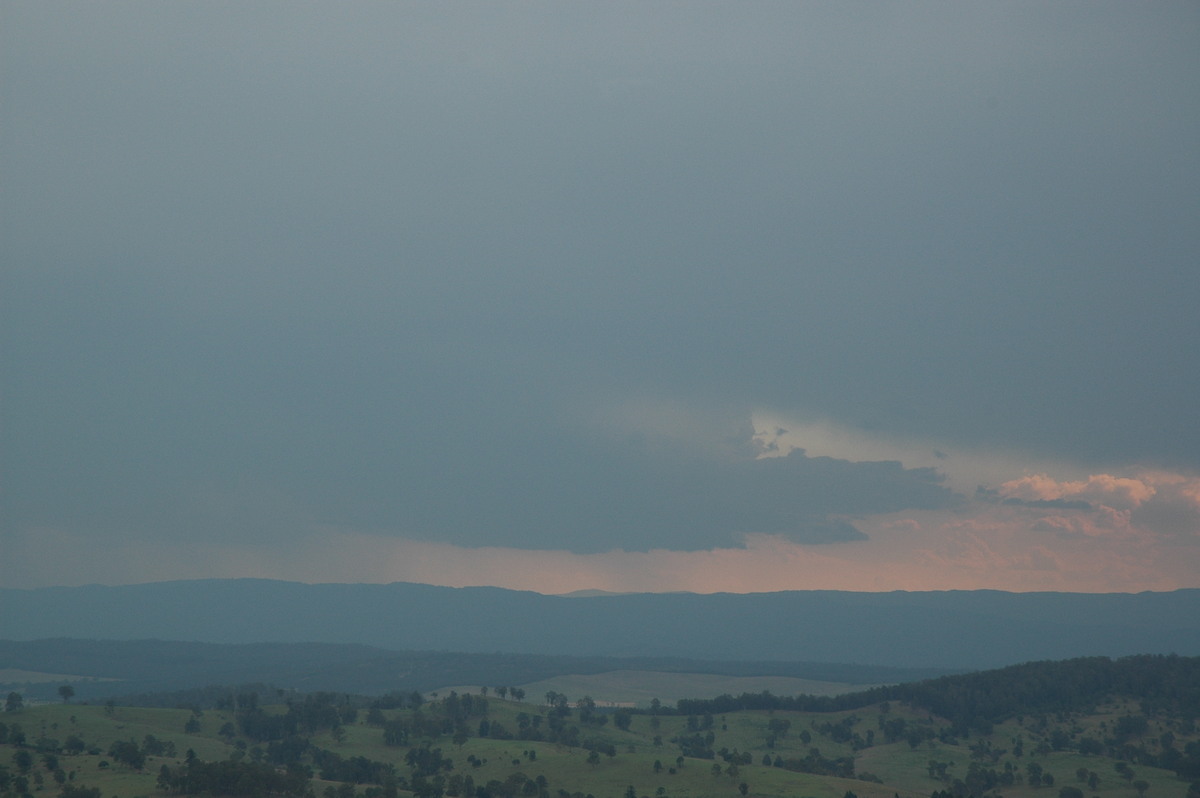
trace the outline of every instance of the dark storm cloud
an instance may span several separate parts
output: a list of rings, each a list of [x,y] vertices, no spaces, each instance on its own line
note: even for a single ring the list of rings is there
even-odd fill
[[[1069,460],[1200,464],[1194,351],[1200,111],[1190,76],[1200,73],[1195,5],[870,6],[787,4],[406,5],[8,4],[3,13],[3,188],[4,476],[9,524],[73,526],[143,534],[284,538],[295,525],[339,524],[460,542],[602,550],[613,546],[703,548],[755,531],[813,541],[854,538],[844,516],[954,503],[932,472],[794,456],[756,462],[750,450],[700,454],[581,425],[581,407],[661,396],[735,428],[755,407],[967,447],[1010,446]]]
[[[886,463],[852,463],[802,454],[755,461],[749,430],[732,427],[715,447],[657,434],[578,422],[561,411],[579,385],[537,382],[490,358],[444,350],[436,341],[405,345],[418,334],[401,321],[374,335],[332,327],[318,330],[226,320],[220,330],[170,323],[128,305],[105,319],[75,319],[37,335],[40,388],[74,410],[68,415],[38,404],[36,386],[26,384],[26,426],[14,431],[12,455],[23,464],[10,505],[18,522],[119,532],[131,528],[171,535],[275,541],[314,523],[339,524],[470,544],[568,548],[579,551],[729,545],[740,532],[771,532],[813,542],[861,537],[848,526],[829,526],[825,516],[947,506],[956,500],[933,472]],[[81,293],[107,308],[122,304],[98,285]],[[69,453],[36,445],[56,438],[69,441]]]

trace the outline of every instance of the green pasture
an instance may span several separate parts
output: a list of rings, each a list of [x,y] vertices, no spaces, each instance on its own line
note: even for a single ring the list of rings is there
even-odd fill
[[[602,726],[580,725],[573,703],[568,723],[580,726],[580,737],[615,749],[616,756],[601,755],[590,763],[588,750],[539,741],[471,738],[456,746],[448,736],[409,744],[429,743],[454,761],[454,773],[471,775],[476,787],[520,773],[531,779],[544,776],[552,796],[560,789],[605,798],[621,798],[632,785],[639,796],[682,798],[738,797],[743,782],[751,798],[843,798],[848,791],[862,798],[923,798],[965,776],[972,761],[984,761],[978,747],[985,742],[994,755],[985,764],[1000,771],[1007,761],[1022,775],[1031,760],[1055,777],[1053,787],[1015,784],[994,790],[1005,798],[1056,798],[1062,786],[1082,786],[1086,798],[1143,798],[1134,784],[1145,781],[1144,798],[1183,798],[1187,785],[1168,771],[1135,766],[1131,777],[1117,771],[1113,759],[1045,748],[1056,729],[1073,737],[1104,734],[1135,707],[1125,704],[1102,707],[1092,716],[1017,718],[999,725],[986,737],[885,742],[882,729],[888,720],[904,719],[908,727],[945,729],[943,722],[897,703],[834,713],[742,711],[691,719],[678,715],[633,715],[628,731],[619,729],[611,719]],[[206,710],[198,718],[200,730],[187,733],[183,727],[193,715],[191,710],[46,704],[0,715],[6,725],[19,724],[30,747],[77,736],[100,754],[58,755],[58,764],[78,784],[99,787],[106,798],[159,797],[154,781],[161,764],[179,765],[190,748],[203,760],[258,755],[251,740],[240,746],[219,736],[223,725],[234,722],[233,712]],[[357,722],[342,726],[339,736],[327,731],[311,736],[312,743],[346,758],[359,756],[393,764],[404,775],[406,747],[386,746],[381,728],[365,724],[366,711],[360,710]],[[877,776],[883,783],[800,773],[762,764],[763,756],[802,759],[815,749],[826,759],[854,756],[856,774]],[[115,740],[143,741],[147,734],[176,746],[174,758],[149,757],[144,770],[135,772],[109,761],[107,751]],[[677,758],[681,754],[671,737],[712,734],[712,749],[750,754],[750,763],[738,765],[734,775],[722,759]],[[489,696],[487,719],[516,732],[519,714],[544,714],[548,710],[534,699],[521,702]],[[55,796],[57,786],[39,758],[34,765],[42,783],[31,782],[32,795]],[[864,739],[870,730],[874,745],[856,750],[853,741],[833,738],[841,727]],[[15,773],[15,747],[0,745],[0,764]],[[1076,771],[1096,772],[1099,783],[1094,791],[1078,781]],[[930,761],[948,763],[946,781],[929,775]],[[1170,724],[1152,720],[1146,734],[1162,735]],[[328,784],[314,779],[314,793],[319,798]],[[397,718],[409,710],[385,710],[384,717]]]

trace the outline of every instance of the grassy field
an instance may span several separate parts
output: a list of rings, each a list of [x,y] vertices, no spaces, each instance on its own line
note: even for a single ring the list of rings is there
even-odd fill
[[[1112,759],[1047,749],[1054,730],[1069,730],[1072,735],[1102,734],[1132,709],[1127,705],[1104,706],[1096,715],[1012,720],[996,727],[991,735],[958,740],[884,741],[883,723],[902,717],[910,728],[943,729],[938,719],[894,704],[838,713],[745,711],[705,718],[634,715],[626,731],[610,721],[601,726],[581,725],[581,738],[590,738],[592,746],[613,750],[590,761],[587,749],[527,740],[478,738],[475,733],[458,746],[447,736],[409,741],[439,748],[454,761],[454,774],[469,774],[476,786],[508,780],[519,772],[531,780],[543,777],[548,796],[564,791],[603,798],[621,798],[631,785],[639,797],[713,798],[745,794],[757,798],[843,798],[849,791],[861,798],[923,798],[965,776],[973,763],[1000,770],[1012,768],[1021,778],[992,792],[1007,798],[1057,798],[1061,786],[1080,786],[1088,798],[1142,798],[1135,784],[1144,780],[1144,798],[1184,798],[1188,786],[1168,771],[1136,766],[1134,777],[1123,778]],[[98,787],[104,797],[165,796],[155,785],[160,765],[181,766],[189,749],[204,761],[262,757],[262,744],[219,732],[236,718],[232,711],[207,710],[197,717],[199,728],[185,733],[191,710],[46,704],[0,715],[10,736],[19,725],[27,746],[0,745],[0,765],[18,775],[18,750],[33,752],[35,762],[26,777],[30,795],[57,795],[59,789],[38,748],[49,751],[73,735],[82,739],[90,752],[55,755],[64,777],[76,784]],[[312,743],[346,758],[359,757],[395,764],[398,774],[406,776],[408,747],[385,746],[381,728],[366,724],[362,710],[355,722],[312,735]],[[825,758],[853,757],[857,779],[807,774],[762,763],[764,759],[802,759],[815,749]],[[151,756],[139,772],[116,764],[107,753],[115,741],[143,742],[149,736],[174,746],[175,756]],[[527,703],[488,697],[487,720],[515,731],[524,719],[546,713],[529,688]],[[731,768],[718,752],[716,759],[683,758],[671,737],[711,733],[713,750],[749,754],[749,763]],[[1148,740],[1172,732],[1181,745],[1197,736],[1174,724],[1154,720],[1144,732]],[[1031,786],[1024,777],[1031,761],[1053,776],[1054,786]],[[1076,780],[1079,769],[1098,774],[1095,790]],[[771,742],[771,722],[787,721],[787,731]],[[946,780],[931,776],[930,762],[946,763]],[[872,740],[866,748],[844,738],[847,730]],[[317,797],[336,785],[315,779],[312,790]],[[385,710],[387,719],[411,717],[409,710]],[[358,784],[357,795],[380,789]]]

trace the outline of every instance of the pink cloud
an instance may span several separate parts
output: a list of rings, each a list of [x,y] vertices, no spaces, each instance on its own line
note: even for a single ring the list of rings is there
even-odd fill
[[[1003,590],[1054,590],[1088,592],[1162,590],[1196,584],[1200,554],[1191,547],[1170,552],[1158,545],[1147,545],[1146,539],[1136,535],[1115,535],[1106,529],[1097,535],[1098,524],[1083,514],[1059,514],[1032,519],[1028,508],[992,507],[974,517],[947,521],[929,540],[930,545],[919,552],[929,563],[959,576],[960,581],[979,587],[991,586]],[[1046,530],[1061,533],[1047,537]]]
[[[1153,498],[1157,492],[1156,488],[1146,480],[1102,474],[1091,475],[1085,481],[1058,481],[1044,474],[1036,474],[1003,483],[1000,488],[1000,494],[1006,498],[1015,498],[1025,500],[1083,500],[1112,506],[1134,508]]]
[[[1090,513],[1059,514],[1043,516],[1034,521],[1031,528],[1037,530],[1079,535],[1095,538],[1116,536],[1135,537],[1145,532],[1130,525],[1131,510],[1118,510],[1108,507],[1102,506]]]

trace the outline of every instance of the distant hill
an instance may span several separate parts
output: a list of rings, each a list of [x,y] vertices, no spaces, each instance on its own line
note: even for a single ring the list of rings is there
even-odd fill
[[[714,660],[841,662],[915,668],[984,669],[1028,661],[1098,655],[1114,657],[1138,654],[1200,655],[1200,590],[1130,594],[1016,593],[977,591],[859,593],[830,591],[801,591],[749,594],[641,594],[563,597],[494,588],[452,588],[413,584],[307,584],[262,580],[195,580],[112,587],[96,586],[0,591],[0,639],[29,640],[53,637],[180,640],[228,643],[301,642],[359,644],[385,649],[627,657],[677,657]]]
[[[172,693],[215,685],[259,684],[308,692],[321,691],[375,695],[391,692],[429,691],[447,687],[518,686],[558,679],[556,690],[588,685],[575,691],[582,695],[609,683],[619,684],[622,697],[648,689],[643,699],[716,696],[731,690],[783,690],[789,684],[788,692],[847,692],[865,685],[911,681],[941,675],[940,670],[802,662],[712,661],[677,658],[623,658],[431,651],[392,651],[353,644],[295,643],[225,644],[153,640],[125,641],[58,638],[32,641],[0,640],[0,695],[16,689],[32,699],[54,700],[60,683],[74,682],[80,700],[91,701],[142,694],[140,701],[175,706],[175,697],[149,698],[144,695]],[[695,691],[679,692],[685,683]],[[539,687],[534,694],[541,695],[548,687]]]

